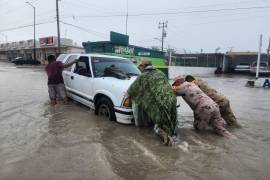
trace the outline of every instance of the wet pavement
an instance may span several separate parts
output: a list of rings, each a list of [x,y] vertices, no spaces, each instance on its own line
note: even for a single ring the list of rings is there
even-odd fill
[[[33,67],[23,66],[18,68],[8,63],[0,62],[0,175],[0,179],[28,179],[116,179],[175,179],[214,180],[219,179],[268,180],[270,176],[269,168],[270,164],[270,90],[243,87],[249,77],[243,76],[202,77],[212,85],[229,97],[233,109],[239,121],[243,127],[239,129],[229,129],[240,139],[236,140],[229,140],[216,135],[212,131],[202,132],[195,132],[192,127],[192,113],[182,100],[179,112],[180,129],[179,130],[178,144],[172,147],[163,146],[151,129],[141,129],[104,120],[94,115],[92,111],[76,102],[72,102],[68,105],[58,105],[54,107],[49,106],[46,82],[46,77],[42,67]]]

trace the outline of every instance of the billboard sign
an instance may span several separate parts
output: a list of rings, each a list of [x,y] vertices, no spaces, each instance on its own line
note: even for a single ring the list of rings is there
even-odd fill
[[[54,38],[52,37],[47,37],[43,38],[40,38],[39,40],[40,46],[49,46],[54,45]]]
[[[122,34],[115,32],[111,31],[110,34],[110,39],[111,43],[119,45],[128,46],[129,42],[129,36],[127,35]]]

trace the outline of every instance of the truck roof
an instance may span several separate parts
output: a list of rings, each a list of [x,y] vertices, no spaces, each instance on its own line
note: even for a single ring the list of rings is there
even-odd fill
[[[94,57],[92,56],[97,57],[105,57],[123,59],[128,59],[120,56],[105,55],[104,54],[92,53],[69,53],[65,55],[76,55],[87,56]]]

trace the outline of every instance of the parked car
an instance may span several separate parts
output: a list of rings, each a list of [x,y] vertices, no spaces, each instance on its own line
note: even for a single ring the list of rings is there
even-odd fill
[[[10,59],[10,62],[14,63],[16,61],[23,60],[23,57],[17,57],[13,59]]]
[[[238,63],[240,64],[236,65],[234,71],[236,72],[249,73],[250,71],[250,64],[248,63]]]
[[[21,65],[25,64],[34,65],[39,65],[40,63],[41,62],[36,60],[30,59],[25,59],[22,57],[18,57],[14,59],[15,60],[10,61],[16,65]]]
[[[113,120],[125,124],[131,124],[132,122],[133,116],[130,99],[125,95],[129,87],[140,73],[138,69],[129,59],[120,57],[94,54],[69,54],[67,55],[59,56],[58,61],[62,61],[64,63],[68,63],[77,59],[80,61],[70,67],[62,72],[67,92],[67,96],[74,100],[79,102],[95,110],[95,114],[103,116],[108,119]]]
[[[263,62],[260,62],[259,71],[260,74],[270,74],[270,66],[269,62],[265,61],[261,61]],[[251,66],[250,72],[252,73],[256,73],[257,67],[257,62],[253,62]]]

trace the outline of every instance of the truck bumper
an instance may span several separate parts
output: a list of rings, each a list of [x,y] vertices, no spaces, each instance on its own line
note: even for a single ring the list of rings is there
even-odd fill
[[[113,109],[115,109],[116,121],[123,124],[133,124],[134,122],[133,112],[132,109],[129,109],[116,107]]]

